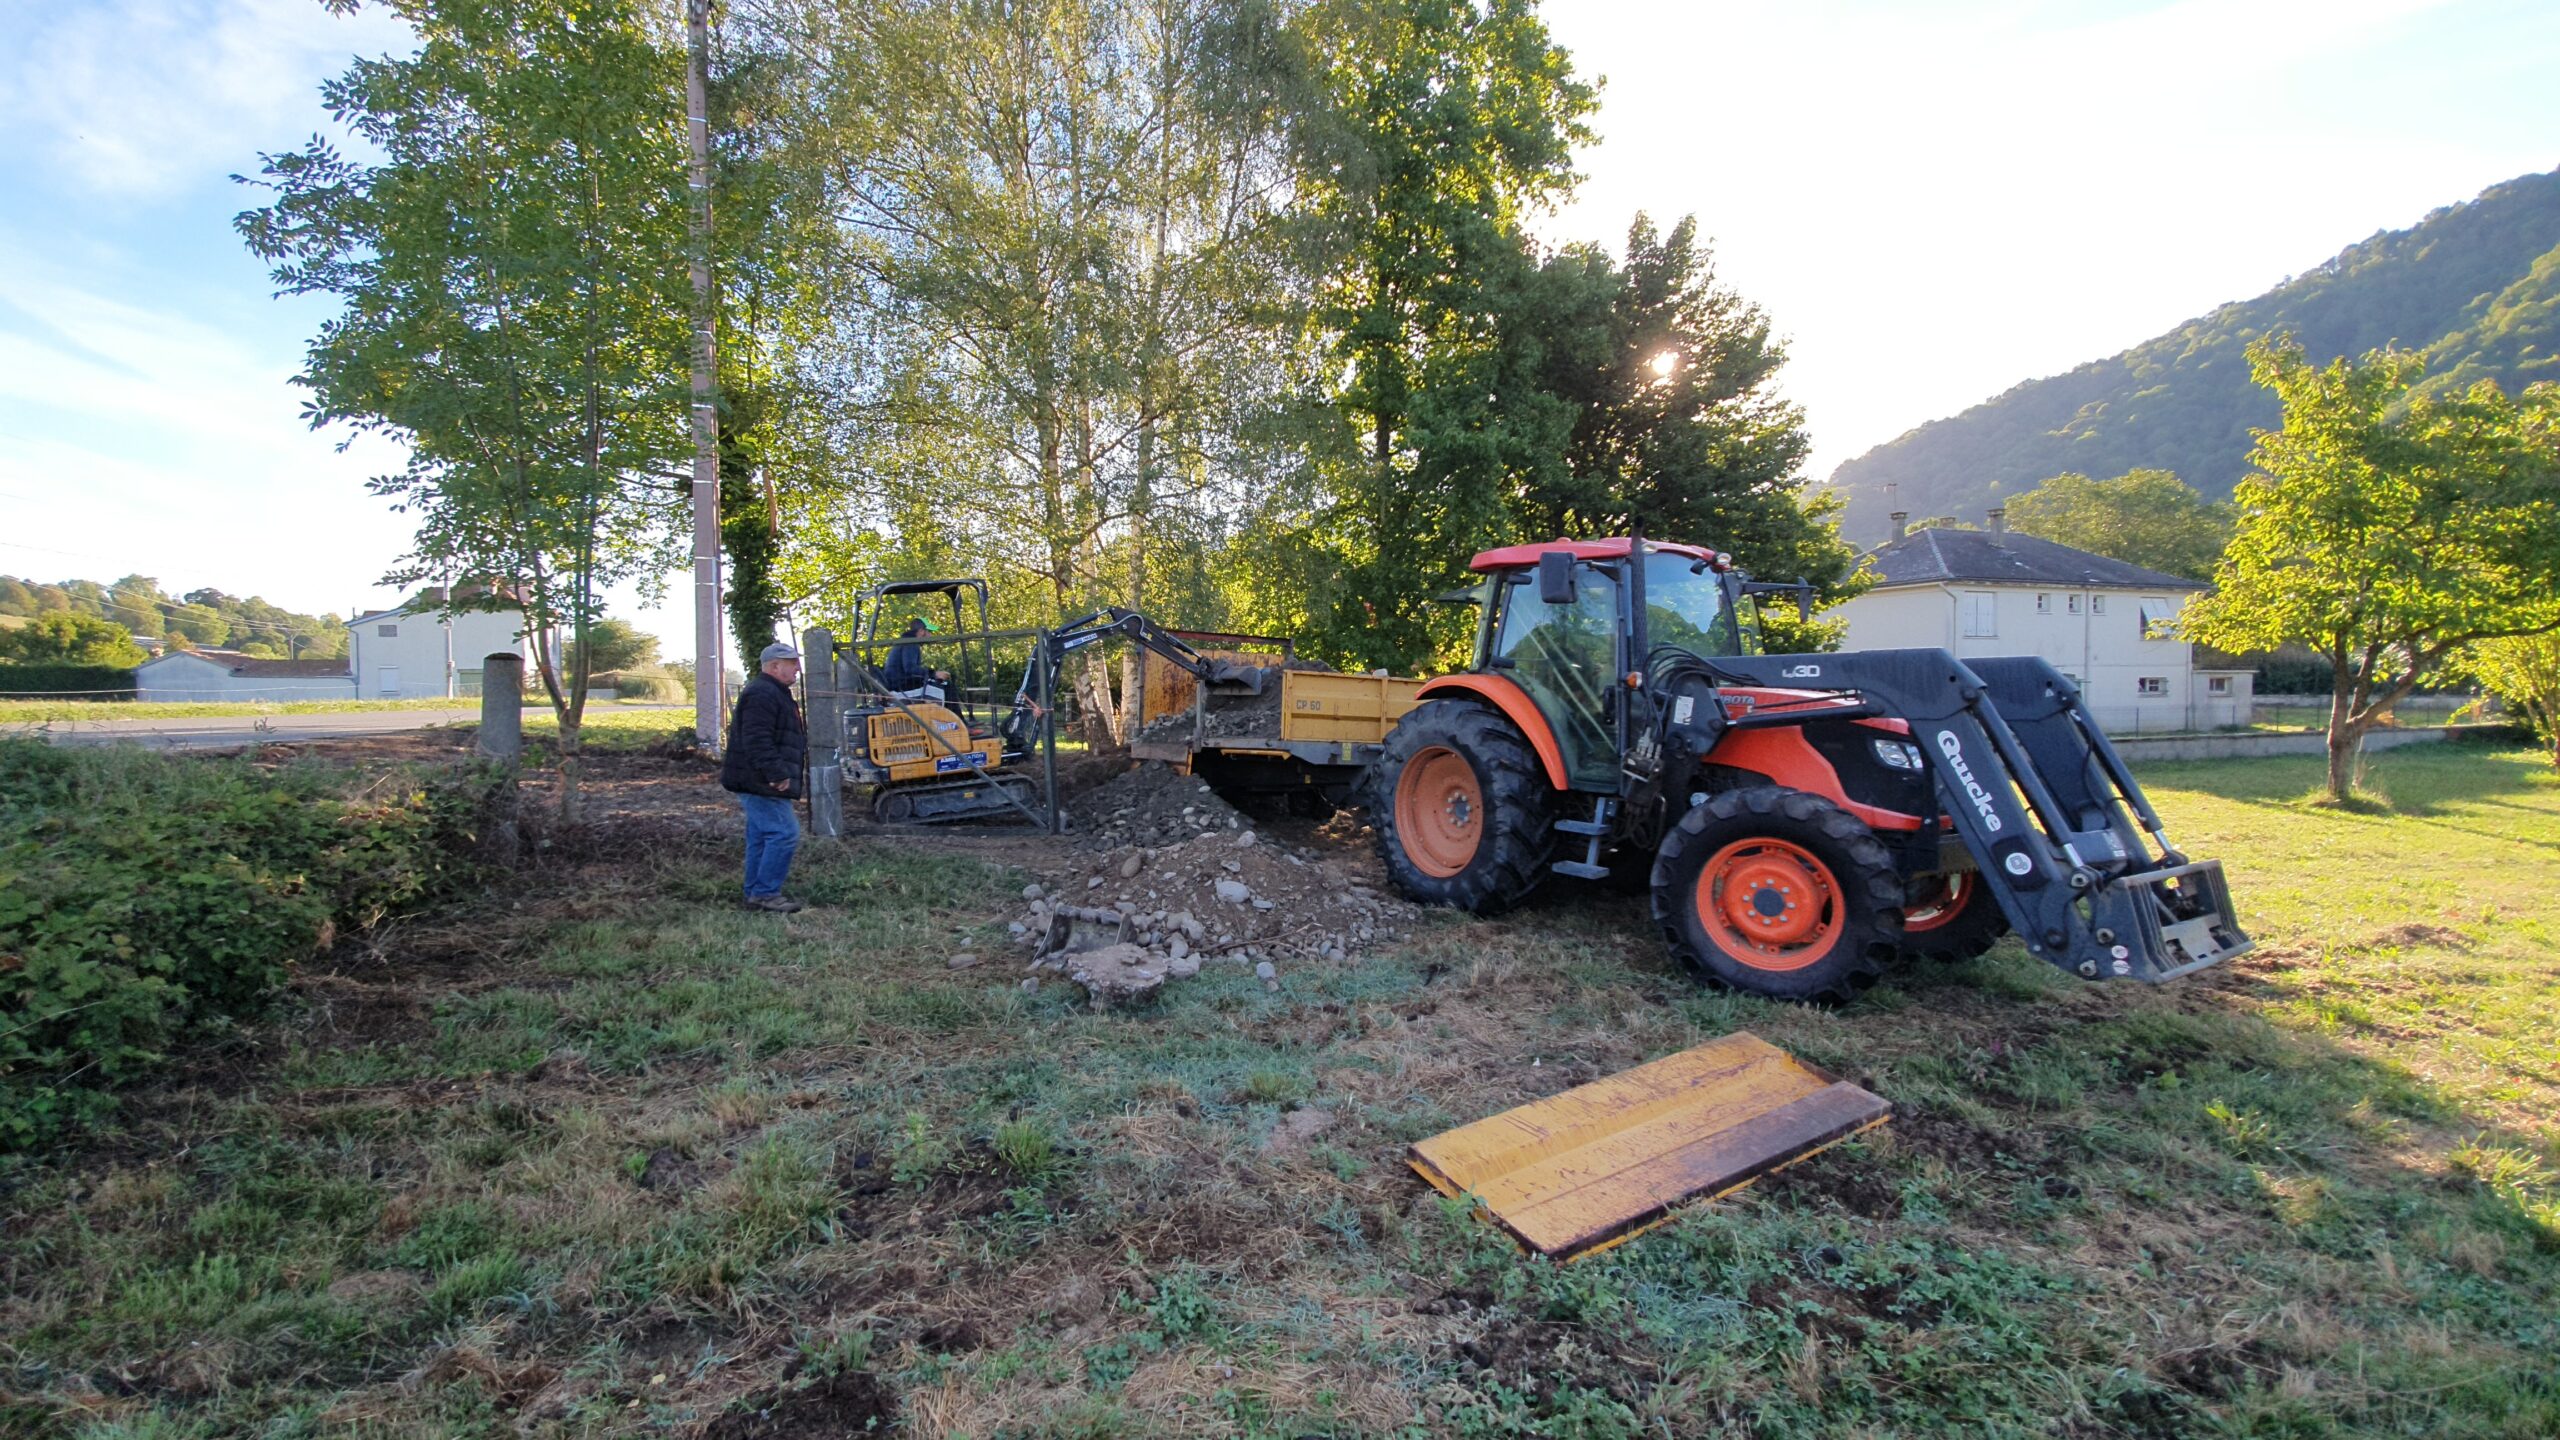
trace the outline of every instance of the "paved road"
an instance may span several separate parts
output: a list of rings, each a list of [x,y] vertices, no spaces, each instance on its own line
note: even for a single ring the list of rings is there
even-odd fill
[[[52,723],[49,727],[15,725],[0,727],[0,731],[30,734],[40,729],[57,744],[98,744],[129,742],[160,749],[234,748],[256,743],[336,739],[389,734],[478,719],[477,704],[455,708],[195,718],[89,720]]]

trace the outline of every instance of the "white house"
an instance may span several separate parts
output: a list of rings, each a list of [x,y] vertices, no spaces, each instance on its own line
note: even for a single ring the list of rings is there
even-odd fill
[[[136,699],[147,702],[204,702],[346,700],[355,698],[354,680],[346,660],[288,660],[255,658],[229,650],[169,650],[136,668]]]
[[[1905,513],[1893,515],[1896,537],[1868,555],[1881,584],[1837,609],[1848,622],[1847,649],[1945,648],[1960,657],[2023,655],[2039,656],[2076,682],[2100,725],[2111,733],[2194,731],[2249,724],[2253,715],[2253,671],[2195,668],[2192,643],[2173,637],[2173,620],[2203,585],[2004,528],[2004,510],[1992,509],[1986,531],[1930,529],[1904,533]]]
[[[476,696],[479,691],[483,657],[494,653],[528,654],[524,638],[529,624],[521,611],[458,611],[448,615],[438,612],[446,593],[439,587],[425,590],[411,606],[358,615],[348,622],[353,675],[363,698],[426,698]]]

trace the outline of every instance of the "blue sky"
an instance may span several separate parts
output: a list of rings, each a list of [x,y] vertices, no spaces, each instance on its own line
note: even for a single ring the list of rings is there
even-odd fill
[[[1666,3],[1548,0],[1548,21],[1584,72],[1608,78],[1583,192],[1541,234],[1617,242],[1634,210],[1699,215],[1727,281],[1764,306],[1793,345],[1784,387],[1808,408],[1820,472],[1915,425],[2157,333],[2220,302],[2251,296],[2356,240],[2560,159],[2560,6],[2545,0],[2186,0],[2182,3]],[[314,87],[353,54],[397,48],[399,27],[376,12],[331,18],[312,0],[0,0],[11,45],[1,57],[0,275],[0,572],[50,579],[154,573],[174,591],[209,585],[313,612],[376,604],[409,529],[361,484],[393,458],[307,431],[289,377],[324,305],[279,300],[228,224],[255,196],[227,179],[324,125]],[[628,607],[684,650],[687,627],[632,600]]]

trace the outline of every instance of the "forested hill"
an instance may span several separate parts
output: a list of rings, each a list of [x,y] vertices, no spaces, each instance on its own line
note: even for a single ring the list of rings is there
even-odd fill
[[[1973,519],[1987,506],[2068,470],[2103,478],[2141,467],[2169,469],[2213,498],[2227,497],[2247,469],[2251,428],[2273,426],[2279,417],[2272,396],[2251,382],[2243,352],[2248,342],[2269,331],[2291,331],[2321,361],[2393,344],[2426,350],[2435,363],[2435,385],[2493,377],[2512,388],[2533,379],[2560,379],[2560,170],[2501,183],[2469,202],[2438,210],[2410,229],[2380,233],[2254,300],[2229,304],[2121,354],[2017,387],[1951,418],[1931,422],[1842,465],[1831,478],[1848,500],[1847,533],[1862,544],[1882,538],[1888,509]],[[1898,485],[1893,504],[1883,498],[1887,482]]]

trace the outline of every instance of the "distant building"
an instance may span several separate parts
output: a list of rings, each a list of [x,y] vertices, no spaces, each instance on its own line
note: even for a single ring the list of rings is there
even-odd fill
[[[528,656],[524,638],[530,626],[521,610],[439,612],[446,592],[437,586],[422,593],[410,606],[358,615],[349,622],[351,672],[363,698],[423,698],[476,696],[479,692],[483,657],[497,652]]]
[[[2175,619],[2202,584],[2005,529],[2003,509],[1992,509],[1987,530],[1903,529],[1907,515],[1894,515],[1895,538],[1868,555],[1881,584],[1837,609],[1848,622],[1847,649],[1943,648],[1963,657],[2037,655],[2074,680],[2101,727],[2114,734],[2206,730],[2251,723],[2254,673],[2245,669],[2196,668],[2192,643],[2174,637]]]
[[[289,660],[258,658],[225,649],[170,650],[136,668],[136,699],[146,702],[212,702],[342,700],[355,699],[354,679],[346,660]]]

